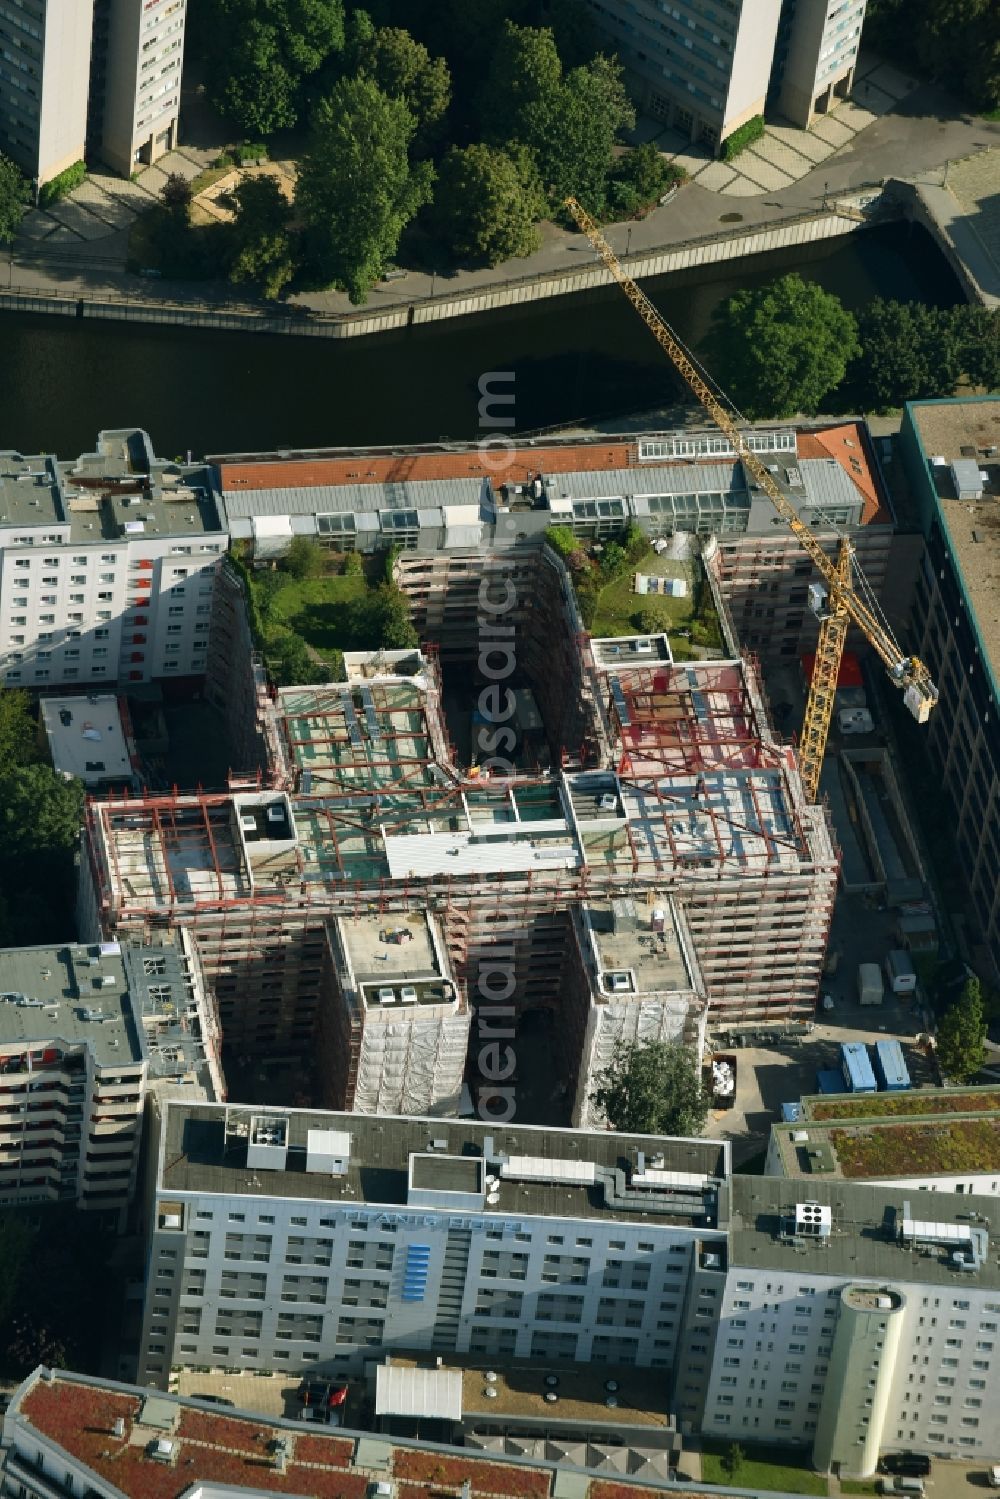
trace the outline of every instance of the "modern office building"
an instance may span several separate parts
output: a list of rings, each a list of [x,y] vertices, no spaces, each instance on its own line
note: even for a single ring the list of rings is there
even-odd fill
[[[14,0],[0,8],[0,147],[38,187],[90,154],[128,176],[138,165],[151,162],[176,144],[186,8],[187,0]]]
[[[222,1097],[218,1023],[194,945],[186,934],[178,932],[176,940],[143,947],[110,943],[0,950],[0,1201],[4,1206],[69,1201],[81,1209],[123,1213],[132,1195],[138,1166],[144,1105],[148,1096],[167,1083],[188,1089],[192,1097],[214,1099]]]
[[[700,1428],[709,1436],[730,1440],[790,1443],[811,1448],[815,1465],[849,1476],[871,1476],[880,1452],[904,1450],[980,1463],[1000,1453],[997,1368],[1000,1355],[1000,1281],[995,1250],[1000,1227],[1000,1205],[994,1197],[970,1197],[836,1181],[795,1182],[737,1176],[732,1179],[728,1274],[714,1342],[711,1375]]]
[[[718,1227],[721,1195],[728,1172],[728,1144],[473,1123],[193,1104],[165,1099],[152,1181],[146,1299],[140,1357],[140,1382],[166,1388],[171,1368],[186,1365],[286,1372],[360,1372],[367,1357],[395,1350],[650,1368],[668,1382],[711,1330],[726,1281],[725,1235]]]
[[[1000,397],[969,398],[911,403],[905,408],[899,443],[923,526],[927,550],[918,576],[910,637],[914,651],[925,660],[940,690],[940,708],[930,719],[925,742],[949,808],[961,868],[970,893],[966,917],[970,940],[985,971],[1000,974],[1000,699],[1000,632],[996,605],[1000,559]]]
[[[203,466],[169,463],[155,457],[147,434],[137,430],[101,432],[96,452],[62,464],[50,456],[25,457],[13,452],[0,453],[0,677],[6,685],[37,687],[142,683],[157,678],[203,676],[207,664],[215,573],[229,541],[219,524],[209,473]]]
[[[594,20],[620,56],[642,109],[698,142],[715,149],[736,129],[764,111],[771,100],[780,114],[802,128],[810,125],[816,113],[824,113],[852,87],[867,0],[673,0],[668,6],[653,0],[587,0]]]

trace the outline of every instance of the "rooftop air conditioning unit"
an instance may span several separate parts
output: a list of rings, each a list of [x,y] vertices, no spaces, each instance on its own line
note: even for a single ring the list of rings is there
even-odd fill
[[[418,994],[416,988],[412,986],[403,986],[400,991],[400,1002],[403,1004],[418,1004]]]
[[[636,654],[651,654],[654,648],[652,640],[646,639],[633,641],[632,649]]]
[[[245,813],[240,815],[240,823],[241,827],[244,832],[252,832],[256,831],[256,820],[252,813]]]
[[[617,971],[605,973],[605,980],[608,988],[613,992],[629,992],[632,986],[631,975],[626,971]]]
[[[378,989],[378,1002],[383,1005],[393,1004],[395,1001],[395,989],[387,987],[383,987]]]
[[[284,805],[280,802],[269,805],[267,809],[267,820],[272,823],[285,822],[285,812]]]
[[[617,799],[614,793],[603,793],[598,798],[598,806],[600,810],[605,811],[613,812],[617,810]]]

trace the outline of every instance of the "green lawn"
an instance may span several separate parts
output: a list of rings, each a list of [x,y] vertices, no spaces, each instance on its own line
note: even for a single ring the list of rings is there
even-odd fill
[[[760,1491],[774,1491],[821,1496],[828,1495],[828,1483],[826,1477],[815,1472],[808,1466],[805,1456],[796,1464],[795,1455],[787,1449],[762,1446],[746,1446],[744,1459],[735,1476],[729,1477],[722,1468],[721,1457],[728,1444],[706,1443],[701,1454],[702,1480],[707,1483]]]
[[[706,644],[719,644],[718,625],[707,586],[699,586],[699,564],[661,559],[651,548],[647,555],[629,565],[624,573],[604,586],[599,593],[597,611],[590,629],[591,635],[612,637],[636,634],[638,629],[631,616],[640,610],[656,617],[662,630],[670,635],[673,654],[678,659],[687,659],[691,654],[689,642],[678,632],[689,630],[696,621],[707,628]],[[660,595],[638,595],[633,591],[636,572],[657,576],[686,577],[689,591],[685,597],[673,598]]]
[[[878,1494],[878,1488],[875,1480],[845,1480],[840,1481],[840,1490],[842,1494],[873,1495]]]
[[[326,575],[301,581],[285,576],[272,597],[268,619],[277,626],[289,628],[326,657],[338,649],[343,650],[347,642],[349,605],[366,594],[367,588],[364,576]]]

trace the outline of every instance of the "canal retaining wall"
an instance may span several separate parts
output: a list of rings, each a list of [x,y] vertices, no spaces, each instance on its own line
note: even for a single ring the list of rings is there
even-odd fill
[[[13,288],[0,291],[0,309],[83,318],[325,338],[355,338],[495,311],[546,299],[582,293],[607,285],[611,275],[600,263],[593,262],[540,275],[503,279],[458,293],[332,316],[290,310],[279,312],[250,306],[207,302],[173,303],[155,298],[111,293],[77,296],[65,292]],[[662,276],[697,267],[725,263],[773,251],[799,247],[842,236],[903,213],[896,195],[879,183],[826,204],[821,208],[757,227],[739,229],[629,256],[623,263],[636,279]]]

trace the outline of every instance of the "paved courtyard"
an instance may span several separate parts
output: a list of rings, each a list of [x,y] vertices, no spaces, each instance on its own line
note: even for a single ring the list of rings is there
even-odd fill
[[[648,125],[641,138],[653,139],[664,156],[685,169],[699,186],[722,195],[743,198],[759,197],[791,186],[834,157],[852,149],[857,138],[871,125],[892,111],[918,87],[917,81],[877,58],[870,57],[860,62],[852,97],[839,104],[832,113],[818,118],[808,133],[790,125],[768,124],[763,137],[745,150],[731,163],[714,160],[706,149],[692,145],[669,128],[653,134]]]

